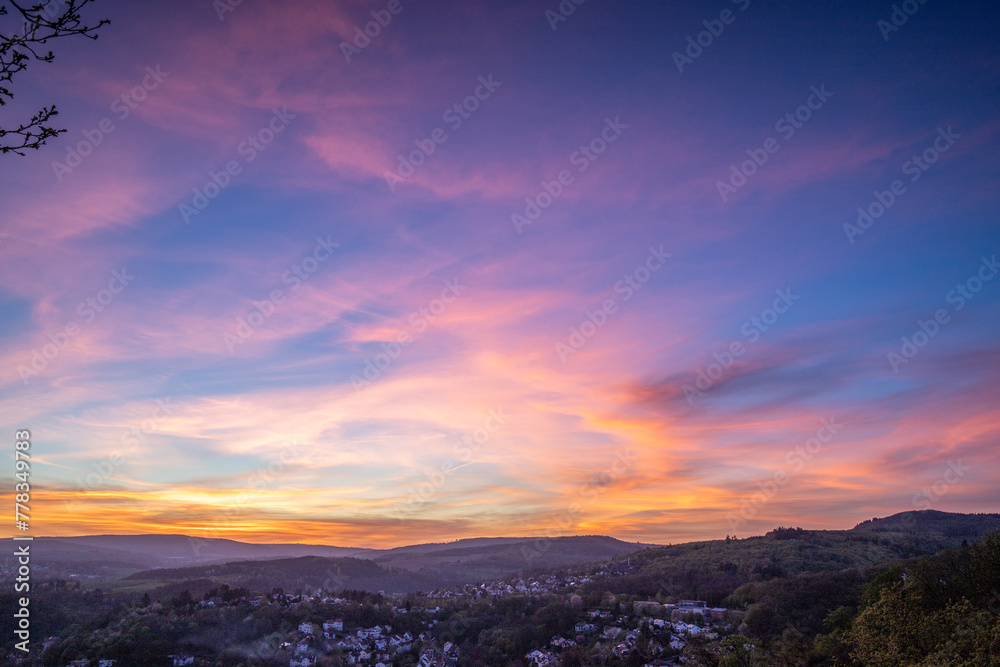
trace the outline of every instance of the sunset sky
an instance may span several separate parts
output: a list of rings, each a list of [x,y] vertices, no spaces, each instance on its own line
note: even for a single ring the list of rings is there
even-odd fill
[[[67,132],[26,156],[0,155],[0,422],[12,452],[15,429],[32,430],[32,534],[178,533],[254,541],[385,547],[479,536],[605,534],[631,541],[663,543],[760,534],[778,525],[834,529],[909,509],[995,512],[1000,498],[1000,224],[999,8],[993,3],[904,2],[911,15],[888,0],[821,4],[786,1],[583,2],[243,1],[145,3],[99,0],[83,16],[111,19],[98,38],[53,41],[54,63],[35,62],[10,85],[15,99],[0,111],[3,128],[53,103]]]

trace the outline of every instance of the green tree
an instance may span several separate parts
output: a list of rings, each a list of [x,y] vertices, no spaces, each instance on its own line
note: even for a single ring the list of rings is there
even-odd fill
[[[733,635],[722,640],[720,644],[721,657],[719,661],[719,667],[763,667],[767,664],[762,653],[751,638],[744,635]]]

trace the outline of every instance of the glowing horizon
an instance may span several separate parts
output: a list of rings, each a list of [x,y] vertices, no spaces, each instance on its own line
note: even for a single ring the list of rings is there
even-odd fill
[[[87,11],[113,20],[97,40],[57,44],[54,64],[35,63],[17,79],[4,119],[55,102],[67,132],[25,157],[1,156],[0,393],[2,431],[32,430],[32,534],[51,536],[154,533],[377,548],[478,537],[590,534],[660,544],[761,534],[781,524],[835,530],[908,509],[995,512],[1000,496],[998,388],[1000,308],[998,197],[992,178],[1000,144],[992,37],[981,10],[928,3],[900,29],[884,33],[892,3],[858,2],[834,8],[765,7],[743,0],[691,7],[583,5],[557,19],[558,2],[487,7],[402,1],[386,21],[387,3],[243,3],[224,13],[192,0],[154,7],[107,0]],[[365,46],[357,32],[378,18]]]

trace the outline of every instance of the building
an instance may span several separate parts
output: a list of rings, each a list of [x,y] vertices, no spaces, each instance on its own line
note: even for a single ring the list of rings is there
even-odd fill
[[[677,604],[677,608],[683,610],[699,610],[707,608],[707,602],[698,600],[682,600]]]

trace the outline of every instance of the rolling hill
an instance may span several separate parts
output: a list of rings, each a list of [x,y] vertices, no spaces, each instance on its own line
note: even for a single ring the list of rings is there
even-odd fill
[[[180,568],[154,569],[132,573],[125,580],[160,584],[185,580],[210,580],[257,590],[269,590],[275,586],[290,590],[314,590],[320,587],[332,590],[347,588],[372,591],[407,592],[490,580],[533,569],[550,569],[564,566],[605,561],[617,555],[634,551],[637,545],[601,535],[552,538],[549,548],[532,559],[526,559],[524,549],[530,549],[536,540],[523,538],[477,538],[449,543],[418,545],[383,551],[370,551],[351,558],[325,558],[310,556],[297,558],[248,561]]]
[[[896,559],[933,554],[976,540],[984,534],[1000,528],[1000,514],[960,514],[923,510],[900,513],[885,518],[866,521],[849,530],[804,530],[800,528],[778,528],[763,536],[689,543],[643,550],[629,555],[631,563],[628,573],[608,584],[612,591],[647,596],[693,596],[717,605],[733,591],[745,584],[808,573],[839,572],[850,569],[862,571]],[[623,557],[619,556],[611,561],[611,567],[621,570]]]

